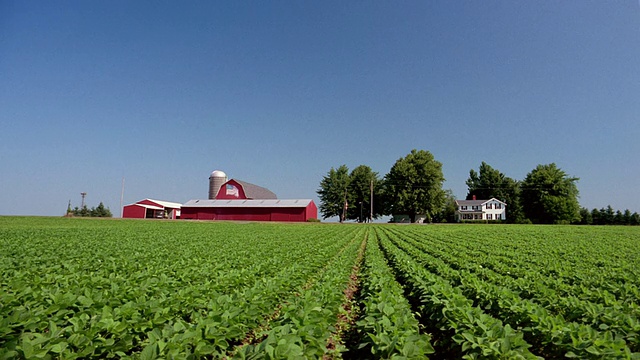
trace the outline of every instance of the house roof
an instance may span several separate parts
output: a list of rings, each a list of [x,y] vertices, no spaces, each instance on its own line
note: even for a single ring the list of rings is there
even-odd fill
[[[240,185],[241,185],[244,191],[246,197],[250,199],[277,199],[277,195],[270,190],[260,186],[236,179],[232,179],[228,181],[234,181]]]
[[[227,208],[254,208],[258,207],[263,208],[279,208],[306,207],[313,201],[310,199],[280,199],[240,200],[228,200],[217,199],[213,200],[191,200],[181,206],[184,208],[187,207],[196,207],[200,208],[209,207],[214,207],[218,208],[222,207]]]
[[[495,198],[492,198],[488,200],[456,200],[456,204],[459,206],[480,206],[492,201],[495,201],[500,203],[504,205],[508,205],[507,204]]]

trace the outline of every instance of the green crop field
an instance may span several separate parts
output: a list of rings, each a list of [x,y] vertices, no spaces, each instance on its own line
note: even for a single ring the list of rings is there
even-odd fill
[[[150,359],[249,358],[253,359],[310,358],[381,359],[428,358],[547,358],[640,359],[640,227],[479,225],[291,224],[12,217],[0,217],[0,358],[47,358],[56,359],[121,358]]]

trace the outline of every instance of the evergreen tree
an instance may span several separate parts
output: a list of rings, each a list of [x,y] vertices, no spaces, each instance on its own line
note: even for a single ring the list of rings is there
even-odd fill
[[[593,219],[592,214],[588,209],[584,207],[580,209],[580,219],[579,224],[584,225],[590,225],[593,223]]]
[[[611,205],[609,205],[605,208],[601,208],[600,211],[600,215],[601,221],[603,225],[610,225],[614,224],[615,211],[614,210]]]
[[[594,208],[591,212],[592,224],[595,225],[602,225],[603,219],[602,219],[600,211],[598,209]]]
[[[624,224],[623,215],[621,211],[619,210],[618,210],[615,212],[613,224],[618,225],[622,225]]]

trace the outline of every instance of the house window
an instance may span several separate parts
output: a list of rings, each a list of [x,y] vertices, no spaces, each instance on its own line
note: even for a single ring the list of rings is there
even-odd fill
[[[487,214],[486,217],[487,215],[487,220],[492,220],[492,214]]]
[[[495,209],[501,209],[501,204],[500,203],[496,203],[495,205]]]
[[[461,210],[467,210],[467,206],[461,206]]]
[[[493,204],[489,203],[487,204],[486,205],[487,210],[488,209],[492,209],[492,205]]]

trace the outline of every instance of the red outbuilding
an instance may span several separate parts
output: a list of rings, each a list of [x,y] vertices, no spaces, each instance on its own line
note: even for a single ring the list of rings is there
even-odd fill
[[[123,206],[123,218],[141,218],[174,219],[179,219],[181,216],[181,204],[179,203],[150,199],[145,199],[135,203]]]
[[[310,199],[290,199],[286,200],[274,199],[246,200],[230,200],[217,199],[213,200],[191,200],[181,206],[181,219],[213,220],[268,221],[297,222],[302,222],[312,219],[317,219],[317,208],[314,202]],[[224,185],[219,192],[226,191]]]

